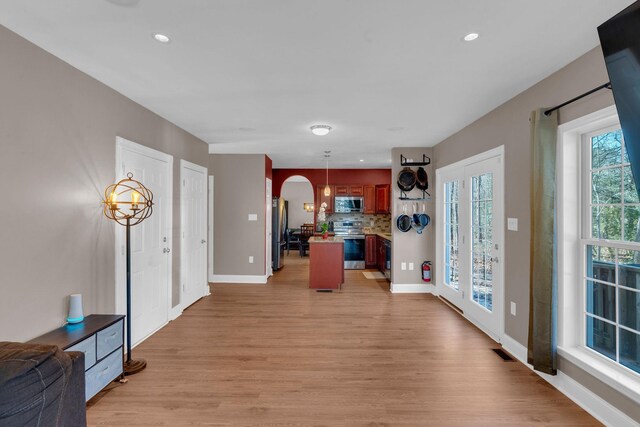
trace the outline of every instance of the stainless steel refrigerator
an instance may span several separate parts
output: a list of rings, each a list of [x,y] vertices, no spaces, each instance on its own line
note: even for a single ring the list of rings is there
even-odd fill
[[[282,198],[274,197],[272,203],[272,267],[274,271],[276,271],[283,267],[283,258],[286,245],[286,232],[288,225],[287,202]]]

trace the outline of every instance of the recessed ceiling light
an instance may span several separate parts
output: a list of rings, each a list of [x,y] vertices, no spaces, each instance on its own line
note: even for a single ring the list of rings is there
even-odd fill
[[[153,35],[153,38],[157,41],[163,43],[168,43],[170,42],[170,38],[163,34],[157,33]]]
[[[361,159],[358,161],[363,162],[364,162],[364,159]]]
[[[471,41],[476,40],[479,36],[479,34],[477,33],[470,33],[466,35],[465,35],[463,39],[468,42]]]
[[[328,125],[314,125],[310,127],[311,131],[314,135],[323,136],[328,134],[332,129],[332,127]]]

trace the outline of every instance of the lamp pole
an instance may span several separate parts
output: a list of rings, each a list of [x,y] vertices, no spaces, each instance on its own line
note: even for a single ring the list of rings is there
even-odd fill
[[[129,216],[126,220],[126,285],[127,307],[127,314],[126,318],[127,328],[127,357],[126,364],[130,365],[132,361],[131,338],[131,263],[130,240],[130,219]]]
[[[132,321],[131,262],[131,237],[130,228],[142,222],[152,214],[153,200],[153,194],[141,183],[133,179],[133,174],[128,173],[126,178],[107,187],[105,191],[104,208],[103,212],[106,217],[115,221],[126,228],[126,314],[127,356],[124,365],[124,375],[131,375],[141,371],[147,366],[144,359],[132,360],[132,337],[131,325]],[[130,196],[132,201],[124,201],[122,196]]]

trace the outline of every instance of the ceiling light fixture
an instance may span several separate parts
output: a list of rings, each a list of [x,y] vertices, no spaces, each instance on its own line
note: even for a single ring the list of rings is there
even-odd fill
[[[169,43],[171,39],[167,36],[163,34],[157,33],[153,35],[153,38],[157,41],[163,43]]]
[[[477,33],[470,33],[466,35],[465,35],[463,39],[468,42],[476,40],[479,36],[479,34]]]
[[[324,151],[324,156],[326,160],[326,185],[324,189],[324,196],[327,197],[331,196],[331,191],[330,187],[328,183],[328,163],[331,151]]]
[[[364,159],[361,159],[358,161],[363,162],[364,162]]]
[[[310,127],[311,131],[314,135],[323,136],[328,134],[332,129],[332,127],[328,125],[314,125]]]

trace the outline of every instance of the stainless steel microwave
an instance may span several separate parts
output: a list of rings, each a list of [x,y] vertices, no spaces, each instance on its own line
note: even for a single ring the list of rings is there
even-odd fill
[[[336,196],[334,202],[335,206],[334,208],[334,212],[339,213],[362,213],[364,208],[364,197]]]

